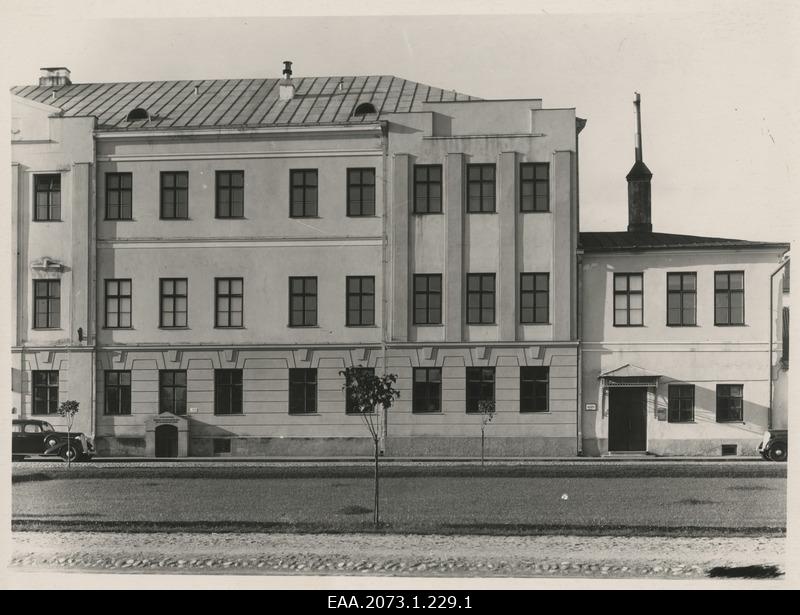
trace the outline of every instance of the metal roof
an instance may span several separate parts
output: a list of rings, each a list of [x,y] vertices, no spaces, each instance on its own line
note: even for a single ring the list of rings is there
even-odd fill
[[[580,247],[586,252],[658,250],[659,249],[702,249],[725,248],[737,249],[760,248],[780,248],[789,249],[789,243],[776,243],[676,234],[648,232],[580,232]]]
[[[207,128],[211,127],[336,124],[356,124],[375,120],[385,113],[421,111],[424,103],[481,100],[475,97],[388,75],[378,76],[346,76],[294,78],[295,92],[293,99],[286,101],[279,100],[279,79],[240,79],[71,84],[62,86],[16,86],[11,88],[11,94],[59,108],[65,117],[96,116],[99,130],[130,130]],[[136,108],[143,108],[150,114],[150,120],[126,121],[127,113]],[[353,110],[363,102],[371,102],[378,113],[353,117]]]

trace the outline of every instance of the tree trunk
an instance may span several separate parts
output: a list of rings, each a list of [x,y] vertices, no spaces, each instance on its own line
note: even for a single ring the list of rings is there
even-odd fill
[[[376,437],[374,441],[374,525],[377,530],[379,524],[379,439]]]
[[[70,451],[71,435],[71,428],[68,424],[67,431],[67,446],[66,451],[67,469],[69,470],[71,466],[71,461],[69,451]]]

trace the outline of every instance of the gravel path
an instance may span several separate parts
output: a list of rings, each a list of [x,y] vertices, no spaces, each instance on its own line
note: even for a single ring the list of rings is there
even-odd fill
[[[471,536],[340,534],[284,534],[94,533],[90,532],[68,533],[14,532],[12,566],[28,569],[114,570],[122,572],[157,572],[273,574],[432,576],[489,576],[522,577],[540,576],[704,578],[713,567],[774,566],[783,571],[785,539],[772,537],[718,537],[689,538],[671,537]]]

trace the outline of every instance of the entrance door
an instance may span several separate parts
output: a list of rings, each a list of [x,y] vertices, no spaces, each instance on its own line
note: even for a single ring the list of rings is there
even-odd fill
[[[155,457],[178,457],[178,428],[172,425],[160,425],[155,428]]]
[[[646,451],[646,409],[647,389],[643,387],[633,387],[629,388],[609,388],[609,451]]]

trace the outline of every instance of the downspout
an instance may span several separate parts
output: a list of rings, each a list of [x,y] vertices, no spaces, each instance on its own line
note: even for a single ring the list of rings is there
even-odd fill
[[[388,160],[388,122],[382,122],[382,165],[383,169],[382,188],[383,213],[382,220],[382,261],[381,266],[382,288],[382,312],[381,345],[384,374],[387,370],[387,338],[389,322],[387,317],[389,304],[387,291],[389,286],[387,282],[390,278],[387,271],[389,261],[388,226],[389,204],[387,186]],[[386,455],[386,443],[388,439],[388,411],[383,407],[384,417],[381,436],[382,444],[380,453]]]
[[[577,397],[576,422],[577,456],[583,457],[582,434],[583,400],[582,395],[582,297],[582,258],[583,252],[580,246],[580,205],[579,160],[579,135],[587,123],[584,118],[576,118],[575,152],[576,170],[576,225],[575,223],[577,247],[575,259],[576,275],[576,295],[573,299],[576,305],[575,314],[576,321],[575,328],[577,345],[576,350],[577,354],[576,367],[576,393]]]
[[[769,368],[769,400],[767,422],[768,431],[772,429],[773,421],[773,330],[774,294],[773,289],[774,277],[789,263],[790,259],[785,257],[787,253],[780,255],[783,260],[782,264],[770,275],[770,284],[769,295],[770,299],[769,318],[769,346],[768,350]]]

